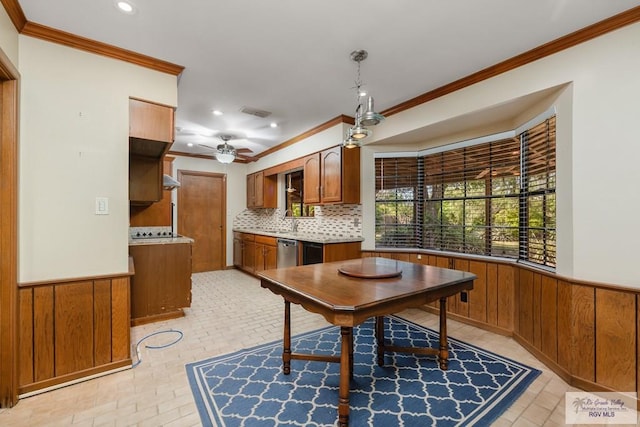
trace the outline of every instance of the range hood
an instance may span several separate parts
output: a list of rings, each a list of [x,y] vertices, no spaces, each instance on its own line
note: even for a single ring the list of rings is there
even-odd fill
[[[181,184],[179,182],[169,175],[165,174],[163,174],[163,186],[164,190],[172,190],[176,188],[179,188]]]

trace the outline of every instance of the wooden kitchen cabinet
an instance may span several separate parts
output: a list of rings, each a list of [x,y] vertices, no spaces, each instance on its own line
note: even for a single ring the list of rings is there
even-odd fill
[[[132,205],[149,205],[163,199],[162,177],[163,173],[163,159],[174,140],[174,109],[171,107],[131,98],[129,102],[129,199]]]
[[[162,162],[157,159],[130,154],[129,161],[129,200],[132,205],[149,205],[162,199]]]
[[[259,235],[255,235],[255,267],[254,272],[256,273],[265,270],[272,269],[277,267],[277,239],[274,237]]]
[[[191,243],[166,243],[162,244],[135,244],[129,246],[129,252],[134,261],[135,273],[131,281],[131,322],[133,326],[162,320],[184,316],[182,309],[191,305]]]
[[[337,146],[305,157],[303,161],[304,173],[304,204],[331,204],[335,203],[352,204],[360,204],[360,148],[354,148],[348,149],[341,146]]]
[[[243,270],[253,274],[255,270],[255,235],[246,233],[242,233],[242,268]]]
[[[248,273],[253,274],[268,269],[276,268],[277,260],[277,240],[275,237],[246,233],[234,232],[234,266]]]
[[[247,208],[277,208],[277,175],[265,176],[264,171],[260,171],[247,175]]]
[[[254,208],[256,204],[256,191],[255,178],[255,174],[248,174],[246,178],[246,202],[247,208]]]
[[[304,158],[303,163],[303,202],[306,204],[321,204],[320,189],[321,183],[320,170],[320,153],[315,153]]]
[[[130,220],[129,225],[132,227],[155,226],[171,226],[172,211],[171,200],[171,194],[172,190],[165,190],[163,187],[161,199],[157,202],[150,205],[149,204],[139,205],[132,203],[130,207]],[[165,156],[163,162],[163,174],[173,176],[173,168],[172,163],[175,158],[170,156]]]
[[[243,250],[242,233],[234,232],[233,235],[233,265],[237,268],[242,269],[242,261],[243,259],[242,254]]]
[[[357,242],[336,243],[330,244],[325,244],[323,248],[323,262],[331,262],[361,258],[361,242]]]
[[[129,99],[129,134],[130,138],[136,138],[154,141],[160,141],[171,144],[174,140],[174,108],[169,106],[133,98]]]

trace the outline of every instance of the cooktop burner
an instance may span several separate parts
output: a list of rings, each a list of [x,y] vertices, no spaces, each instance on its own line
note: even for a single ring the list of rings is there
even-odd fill
[[[177,233],[173,232],[173,228],[169,226],[145,226],[143,227],[129,227],[129,233],[130,239],[160,239],[165,238],[169,239],[172,238],[181,237]]]
[[[170,238],[179,237],[179,235],[171,232],[165,232],[167,231],[162,232],[158,231],[159,232],[153,232],[149,231],[151,232],[138,232],[134,234],[131,234],[131,238],[134,239],[147,239],[166,238]]]

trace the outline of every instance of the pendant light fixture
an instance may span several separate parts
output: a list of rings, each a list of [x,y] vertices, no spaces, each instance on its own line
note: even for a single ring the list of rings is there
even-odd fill
[[[348,129],[346,136],[343,142],[343,146],[347,148],[353,148],[361,145],[360,141],[371,135],[372,132],[366,126],[374,126],[380,123],[385,117],[374,111],[374,99],[370,96],[367,97],[366,93],[361,90],[363,84],[360,77],[360,63],[368,57],[368,52],[365,50],[356,50],[350,53],[351,60],[357,63],[357,75],[355,83],[355,87],[357,96],[357,106],[355,112],[355,122],[354,126]]]
[[[288,175],[288,186],[286,190],[289,194],[296,192],[294,191],[298,191],[292,186],[292,177],[291,173],[289,174]]]

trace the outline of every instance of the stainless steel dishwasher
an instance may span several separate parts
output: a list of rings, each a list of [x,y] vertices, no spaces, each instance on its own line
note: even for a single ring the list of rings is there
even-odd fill
[[[298,264],[298,242],[294,240],[278,238],[277,241],[277,268],[281,268],[295,266]]]

